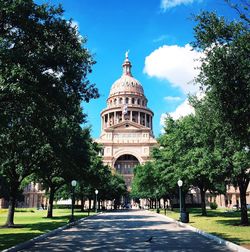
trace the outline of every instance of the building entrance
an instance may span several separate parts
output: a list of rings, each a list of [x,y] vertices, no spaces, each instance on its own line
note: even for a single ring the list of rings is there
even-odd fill
[[[139,164],[140,164],[138,160],[135,156],[129,154],[125,154],[125,155],[120,156],[116,161],[114,166],[117,172],[121,174],[123,177],[125,181],[127,187],[129,192],[131,189],[131,184],[133,177],[133,171],[135,166]]]

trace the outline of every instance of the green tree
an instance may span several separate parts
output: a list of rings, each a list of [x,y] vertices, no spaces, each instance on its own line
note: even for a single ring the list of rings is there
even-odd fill
[[[195,41],[193,47],[204,52],[204,57],[201,59],[202,63],[201,70],[196,82],[204,87],[206,94],[219,116],[220,122],[224,129],[225,139],[231,139],[223,142],[230,148],[234,142],[234,151],[236,156],[244,155],[246,162],[244,160],[240,169],[239,162],[234,162],[228,165],[228,172],[233,183],[235,180],[240,189],[241,207],[241,224],[248,225],[248,220],[246,204],[246,191],[249,184],[250,175],[248,171],[250,164],[250,160],[249,153],[244,154],[244,151],[249,149],[250,135],[250,108],[249,104],[250,98],[250,62],[249,58],[250,52],[250,37],[249,22],[246,15],[239,20],[230,22],[225,20],[223,17],[218,17],[215,13],[203,12],[195,18],[197,24],[194,29],[195,33]],[[234,160],[239,158],[234,157]]]
[[[160,150],[153,152],[156,164],[160,169],[161,177],[163,182],[173,195],[176,188],[177,179],[181,178],[184,183],[184,193],[187,193],[190,187],[198,187],[200,191],[201,197],[202,215],[207,215],[206,210],[205,193],[209,190],[214,192],[218,192],[218,185],[224,181],[225,172],[223,174],[223,169],[220,165],[220,156],[215,149],[214,139],[216,135],[216,126],[213,112],[206,102],[203,100],[199,102],[196,99],[196,114],[187,116],[174,121],[171,117],[167,118],[165,126],[165,133],[158,139],[161,146]]]
[[[115,200],[115,202],[120,202],[122,196],[125,196],[127,192],[127,188],[124,180],[122,176],[119,174],[113,173],[115,174],[112,174],[108,185],[109,189],[109,191],[106,199],[111,200]]]
[[[159,184],[157,178],[157,174],[155,171],[155,167],[154,162],[146,162],[145,164],[141,165],[137,165],[134,169],[134,177],[132,183],[132,190],[131,192],[133,197],[140,198],[145,198],[151,201],[156,199],[156,193],[158,189],[159,191]]]
[[[37,5],[31,0],[20,1],[16,0],[0,1],[0,123],[0,149],[1,173],[5,176],[10,188],[9,214],[6,225],[10,226],[14,225],[14,209],[17,193],[20,189],[20,185],[23,179],[39,169],[45,169],[45,163],[62,170],[64,162],[70,163],[65,154],[72,142],[69,136],[73,134],[74,130],[78,130],[79,124],[84,122],[85,117],[82,112],[80,105],[81,101],[87,101],[98,96],[97,89],[87,79],[87,74],[91,72],[91,66],[95,63],[88,51],[84,46],[86,39],[82,39],[79,35],[76,27],[72,27],[72,20],[68,21],[63,18],[63,11],[61,7],[54,7],[47,5]],[[63,146],[68,139],[67,145]]]
[[[174,198],[178,197],[177,185],[177,181],[181,178],[181,174],[180,174],[177,160],[180,158],[179,151],[176,146],[176,137],[175,133],[178,127],[178,122],[174,121],[171,117],[167,117],[164,127],[164,134],[161,135],[158,140],[160,147],[153,149],[152,156],[155,161],[155,167],[157,175],[161,190],[160,190],[163,194],[163,198],[169,199],[171,207],[174,207],[172,202]],[[184,183],[185,188],[184,192],[186,192],[186,182]]]
[[[187,168],[185,172],[186,175],[190,180],[193,186],[195,186],[199,188],[201,196],[202,215],[207,215],[206,208],[205,195],[208,190],[214,194],[222,193],[226,193],[222,189],[226,187],[223,187],[226,175],[226,172],[222,163],[221,162],[221,158],[219,151],[216,147],[216,140],[219,136],[220,129],[220,125],[217,123],[216,116],[213,109],[207,101],[206,99],[199,101],[197,99],[194,105],[194,99],[193,102],[195,109],[195,116],[191,115],[189,118],[189,128],[187,134],[186,134],[190,141],[189,149],[186,155],[187,164]]]

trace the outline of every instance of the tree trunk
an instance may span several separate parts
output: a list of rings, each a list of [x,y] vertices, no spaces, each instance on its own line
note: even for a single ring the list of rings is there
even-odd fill
[[[89,198],[89,211],[91,208],[91,198]]]
[[[247,226],[248,225],[249,225],[247,209],[246,200],[246,191],[249,183],[249,179],[248,182],[247,180],[245,184],[244,181],[241,181],[241,183],[239,183],[240,197],[241,213],[241,225]]]
[[[170,210],[173,211],[173,202],[171,197],[169,200],[170,208]]]
[[[202,216],[207,216],[206,205],[205,198],[205,194],[206,192],[203,187],[198,188],[200,189],[201,198],[201,202]]]
[[[47,218],[53,218],[53,204],[55,191],[54,187],[50,187],[49,202],[47,216]]]
[[[15,197],[11,196],[10,195],[9,201],[8,214],[7,219],[5,225],[6,226],[10,227],[14,227],[14,219],[15,205],[16,201]]]
[[[17,195],[18,190],[19,186],[19,184],[15,184],[17,185],[12,185],[10,189],[11,190],[10,193],[9,201],[8,214],[7,219],[5,225],[5,226],[10,227],[14,227],[14,219],[15,207]]]

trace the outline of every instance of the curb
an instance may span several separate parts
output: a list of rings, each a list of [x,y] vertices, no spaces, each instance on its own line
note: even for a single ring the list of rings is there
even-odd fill
[[[88,216],[75,221],[67,224],[66,225],[53,230],[47,233],[37,236],[32,239],[16,245],[12,247],[8,248],[4,250],[1,251],[3,252],[16,252],[26,248],[32,245],[36,242],[40,241],[48,237],[56,234],[79,223],[89,218],[91,218],[97,215],[101,214],[101,211],[100,213],[93,215]]]
[[[169,221],[176,223],[178,226],[185,227],[207,238],[215,241],[228,247],[228,248],[238,252],[250,252],[250,250],[234,243],[223,239],[211,234],[207,233],[192,226],[176,220],[166,216],[162,214],[153,213],[155,214],[159,216],[159,215],[164,218],[168,220]],[[151,213],[153,212],[148,211]]]

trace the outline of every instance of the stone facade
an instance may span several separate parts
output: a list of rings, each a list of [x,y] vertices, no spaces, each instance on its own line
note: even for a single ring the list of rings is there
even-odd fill
[[[96,141],[103,146],[103,159],[104,163],[110,166],[124,177],[128,189],[130,189],[133,176],[133,169],[135,165],[144,163],[150,159],[150,154],[151,148],[157,144],[153,134],[153,125],[152,121],[154,113],[147,107],[147,98],[145,97],[143,88],[139,81],[132,76],[131,69],[132,66],[127,54],[125,60],[122,66],[123,70],[122,76],[112,85],[109,96],[107,100],[107,106],[101,113],[101,119],[102,125],[100,138],[96,140]]]
[[[42,188],[40,183],[29,183],[24,189],[24,193],[23,191],[24,197],[24,201],[22,205],[24,207],[30,207],[45,208],[46,205],[47,207],[47,199],[45,196],[45,192]]]

